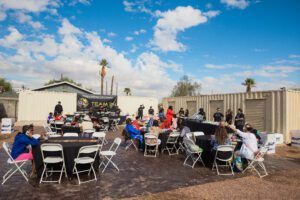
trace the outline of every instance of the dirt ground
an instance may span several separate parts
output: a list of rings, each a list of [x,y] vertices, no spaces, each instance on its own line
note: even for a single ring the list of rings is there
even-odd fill
[[[118,157],[116,161],[120,168],[120,173],[116,173],[111,170],[99,176],[99,181],[78,186],[75,180],[71,181],[64,180],[61,185],[53,184],[38,185],[38,179],[30,180],[29,187],[24,187],[27,183],[19,176],[15,176],[3,186],[0,186],[0,199],[77,199],[96,199],[151,200],[162,199],[166,200],[185,199],[195,200],[204,199],[300,199],[300,148],[292,147],[283,145],[276,148],[276,154],[267,156],[265,164],[269,173],[268,177],[260,178],[255,174],[248,172],[244,174],[239,173],[234,176],[218,176],[208,168],[204,168],[200,165],[195,167],[195,169],[184,167],[182,163],[184,159],[184,155],[170,156],[163,154],[157,158],[151,159],[145,158],[141,153],[137,152],[132,149],[125,151],[124,147],[120,148]],[[7,169],[5,163],[7,159],[2,149],[2,141],[13,142],[14,134],[7,138],[0,137],[1,146],[0,149],[0,176],[3,176]],[[120,136],[120,131],[117,133],[108,133],[108,140],[111,142],[115,137]],[[43,133],[42,127],[35,127],[35,133]]]

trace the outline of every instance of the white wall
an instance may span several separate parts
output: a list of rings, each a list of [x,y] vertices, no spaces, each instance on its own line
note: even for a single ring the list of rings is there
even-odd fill
[[[19,93],[18,121],[33,121],[46,120],[49,112],[54,112],[54,108],[58,101],[61,101],[63,108],[65,114],[72,114],[76,111],[77,99],[77,94],[73,93],[54,92],[36,91],[23,91]]]
[[[151,105],[154,110],[156,114],[157,112],[158,114],[158,100],[157,98],[149,97],[128,96],[118,96],[118,102],[117,104],[122,111],[123,112],[128,112],[131,116],[132,114],[136,115],[137,113],[138,108],[142,103],[145,107],[144,112],[144,116],[148,114],[148,109],[149,109]]]

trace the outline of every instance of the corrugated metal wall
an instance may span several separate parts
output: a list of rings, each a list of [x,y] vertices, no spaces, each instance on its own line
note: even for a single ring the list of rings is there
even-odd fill
[[[203,95],[195,97],[176,97],[164,98],[163,101],[164,108],[167,109],[169,101],[175,101],[175,113],[177,113],[181,107],[185,109],[187,108],[187,101],[197,101],[197,108],[204,108],[208,119],[210,119],[210,101],[217,100],[223,100],[224,106],[224,111],[230,108],[233,112],[235,116],[238,108],[242,108],[244,111],[247,119],[247,112],[252,112],[245,110],[245,106],[246,100],[257,99],[265,99],[266,103],[266,108],[265,123],[266,131],[281,133],[287,134],[287,120],[292,117],[294,119],[293,123],[289,121],[288,126],[298,127],[297,122],[299,125],[299,104],[300,92],[295,92],[291,93],[290,91],[278,90],[280,91],[262,91],[247,93],[218,94],[208,95]],[[294,106],[292,107],[288,107],[291,111],[288,113],[291,117],[287,117],[287,108],[288,103]],[[298,112],[294,111],[298,108]],[[192,113],[189,114],[192,115]]]
[[[36,91],[24,91],[19,93],[18,121],[35,121],[46,120],[49,113],[54,111],[54,108],[58,101],[61,101],[65,115],[69,113],[72,114],[76,111],[77,99],[77,94],[73,93],[52,92]]]
[[[287,125],[288,138],[290,138],[290,131],[293,130],[300,130],[300,91],[294,91],[291,90],[287,91],[287,114],[288,118]]]
[[[151,105],[154,110],[156,114],[157,112],[158,114],[158,100],[157,98],[147,97],[129,96],[118,96],[117,104],[122,111],[123,112],[127,113],[128,112],[131,116],[132,114],[136,115],[137,113],[137,111],[140,105],[143,104],[145,108],[143,114],[146,115],[148,114],[148,109],[149,109]]]

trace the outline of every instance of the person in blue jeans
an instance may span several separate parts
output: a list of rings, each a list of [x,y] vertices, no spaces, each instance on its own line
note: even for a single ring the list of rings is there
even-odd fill
[[[126,120],[126,124],[125,128],[130,135],[131,138],[134,139],[138,139],[140,143],[140,148],[143,149],[144,143],[143,134],[142,136],[141,131],[136,129],[132,124],[132,120],[129,118],[127,119]]]

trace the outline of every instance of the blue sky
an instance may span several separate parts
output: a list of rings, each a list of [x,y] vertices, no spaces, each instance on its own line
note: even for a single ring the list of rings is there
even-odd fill
[[[209,1],[199,0],[125,0],[38,0],[26,0],[22,1],[12,0],[0,0],[0,75],[13,82],[14,88],[23,85],[30,88],[36,88],[42,86],[47,80],[60,77],[61,73],[90,88],[99,91],[98,61],[103,58],[107,59],[110,65],[106,78],[109,84],[111,76],[115,75],[119,88],[120,95],[125,87],[131,87],[133,95],[162,97],[170,95],[172,89],[178,80],[186,74],[202,84],[201,92],[206,94],[217,93],[241,92],[246,89],[240,84],[248,77],[254,78],[258,84],[254,90],[263,90],[300,87],[300,22],[300,1],[294,0],[213,0]]]

